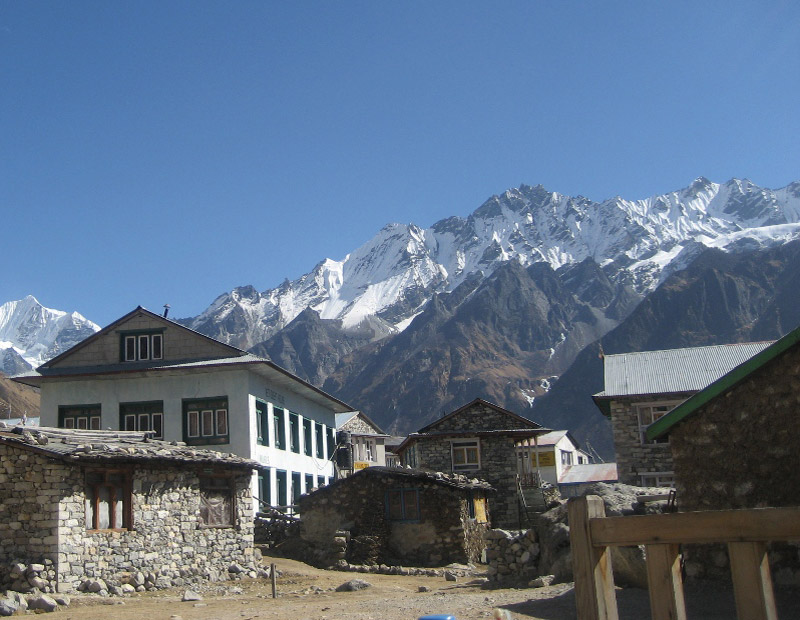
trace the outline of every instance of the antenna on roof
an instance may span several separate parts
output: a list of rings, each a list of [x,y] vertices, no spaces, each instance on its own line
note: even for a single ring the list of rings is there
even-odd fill
[[[168,304],[164,304],[164,308],[163,317],[166,318],[167,318],[170,309],[170,305]]]

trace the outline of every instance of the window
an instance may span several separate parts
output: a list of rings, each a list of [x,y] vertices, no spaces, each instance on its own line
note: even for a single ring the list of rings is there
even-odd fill
[[[453,469],[455,471],[480,469],[479,454],[479,445],[477,440],[469,440],[467,441],[453,441],[451,445]]]
[[[283,470],[276,470],[276,478],[277,496],[278,508],[285,512],[286,508],[288,505],[288,495],[287,472]]]
[[[213,397],[215,398],[183,400],[184,424],[184,440],[189,445],[208,444],[220,444],[229,443],[228,408],[228,397]]]
[[[560,455],[561,465],[573,465],[573,456],[572,452],[568,451],[561,450]]]
[[[159,360],[163,359],[163,330],[156,332],[129,332],[121,334],[121,357],[124,362],[155,360]]]
[[[131,529],[132,525],[130,471],[123,469],[112,469],[108,470],[89,470],[86,474],[86,487],[85,508],[86,526],[87,530],[108,530]]]
[[[305,492],[308,493],[314,488],[314,476],[311,474],[305,474]]]
[[[101,406],[98,404],[87,405],[59,406],[59,427],[70,429],[84,429],[99,430],[101,427]]]
[[[317,482],[317,487],[320,488],[324,486],[325,486],[325,477],[320,475],[319,474],[316,478]]]
[[[312,421],[308,419],[303,419],[302,423],[303,427],[304,447],[304,454],[308,456],[312,456]]]
[[[120,429],[127,431],[152,431],[154,439],[163,439],[163,401],[149,401],[151,402],[127,403],[120,403]]]
[[[335,448],[334,429],[328,426],[326,430],[327,450],[326,456],[327,460],[331,459]]]
[[[256,423],[257,443],[260,445],[269,445],[268,414],[268,409],[267,404],[261,401],[256,401],[255,405],[256,417]]]
[[[258,484],[260,505],[261,509],[267,506],[271,505],[271,497],[270,470],[258,472]]]
[[[323,440],[324,428],[321,424],[316,424],[315,429],[316,449],[315,453],[317,458],[322,459],[324,458],[324,442]]]
[[[682,401],[671,401],[673,402],[653,403],[648,403],[636,405],[639,427],[640,443],[645,444],[658,443],[655,441],[648,441],[645,434],[648,426],[670,411]]]
[[[419,498],[419,493],[417,489],[393,489],[386,492],[386,512],[388,520],[397,521],[417,521],[420,519]]]
[[[298,414],[290,412],[289,414],[290,436],[290,450],[296,453],[300,453],[300,423]]]
[[[292,472],[292,503],[295,504],[300,497],[302,493],[301,482],[302,478],[300,472]]]
[[[674,472],[647,472],[649,473],[640,474],[640,485],[644,487],[674,487]]]
[[[201,476],[199,482],[200,508],[199,514],[200,524],[207,527],[231,527],[234,523],[234,512],[233,479],[229,477],[215,476]]]
[[[274,427],[275,447],[282,450],[286,449],[285,429],[284,422],[284,410],[280,408],[273,408],[273,421]]]

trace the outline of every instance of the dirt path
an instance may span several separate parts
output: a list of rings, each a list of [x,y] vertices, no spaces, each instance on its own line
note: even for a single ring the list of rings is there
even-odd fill
[[[539,589],[489,589],[479,580],[464,578],[449,583],[442,577],[403,576],[349,573],[316,569],[296,561],[278,558],[265,558],[265,563],[275,562],[281,574],[278,580],[278,598],[272,599],[270,582],[266,580],[248,580],[209,585],[200,592],[204,600],[197,602],[180,602],[185,589],[179,588],[121,598],[115,597],[104,599],[89,595],[75,596],[69,608],[47,616],[55,620],[69,619],[78,620],[247,620],[276,618],[298,620],[414,620],[426,614],[452,614],[459,620],[491,619],[494,608],[508,609],[514,619],[563,620],[575,618],[575,603],[571,584],[561,584]],[[687,598],[690,602],[690,617],[709,620],[735,617],[732,592],[723,586],[688,588]],[[626,589],[617,592],[621,619],[638,620],[649,617],[649,604],[646,590]],[[782,618],[800,618],[800,593],[796,590],[779,592]],[[352,579],[363,579],[373,586],[354,592],[335,592],[336,587]],[[431,591],[419,592],[420,586],[426,586]]]

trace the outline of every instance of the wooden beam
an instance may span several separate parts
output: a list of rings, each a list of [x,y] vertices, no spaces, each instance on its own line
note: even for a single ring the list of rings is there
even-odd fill
[[[620,546],[659,544],[697,544],[719,542],[754,542],[774,540],[800,540],[800,507],[691,512],[640,516],[611,517],[591,522],[591,538],[595,545]]]
[[[777,614],[765,542],[731,542],[728,546],[737,611],[737,617],[741,620],[777,620]]]
[[[679,546],[674,544],[646,545],[646,562],[648,578],[648,585],[652,620],[686,620],[686,613],[683,586],[681,574]]]
[[[602,519],[605,515],[604,503],[597,495],[570,499],[568,503],[568,513],[571,549],[575,588],[575,595],[578,620],[618,620],[618,614],[614,588],[610,548],[593,546],[590,531],[590,519]]]

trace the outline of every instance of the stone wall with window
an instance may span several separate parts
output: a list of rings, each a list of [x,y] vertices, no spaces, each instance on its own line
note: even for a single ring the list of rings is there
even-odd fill
[[[473,517],[475,500],[485,509],[485,491],[449,486],[424,478],[377,473],[378,468],[370,468],[352,476],[336,481],[326,488],[300,498],[301,536],[307,545],[298,551],[300,558],[318,566],[326,567],[335,564],[337,559],[344,559],[352,565],[377,564],[423,566],[440,566],[455,562],[477,562],[484,547],[483,536],[487,524]],[[339,556],[343,531],[348,533],[345,557]]]
[[[45,590],[73,591],[86,578],[102,578],[109,585],[121,585],[140,572],[154,575],[154,587],[165,587],[206,580],[228,579],[228,568],[235,563],[247,571],[256,570],[253,540],[253,517],[249,491],[250,472],[241,469],[225,471],[223,478],[197,468],[154,463],[150,466],[102,467],[80,466],[53,460],[31,451],[0,444],[0,590],[10,586],[10,566],[15,562],[48,564]]]
[[[492,522],[494,527],[518,527],[520,520],[516,484],[517,465],[513,438],[506,436],[487,436],[476,438],[450,437],[426,437],[422,436],[414,444],[418,467],[430,471],[453,472],[486,481],[498,491],[492,499]],[[453,452],[453,443],[459,444],[477,440],[479,467],[454,469]]]
[[[650,412],[654,405],[668,407],[667,411],[680,403],[683,399],[648,397],[646,401],[640,398],[621,398],[610,402],[611,418],[619,479],[620,483],[638,486],[670,486],[673,473],[672,455],[667,442],[657,443],[643,442],[641,430],[647,424],[642,424],[643,408]]]

